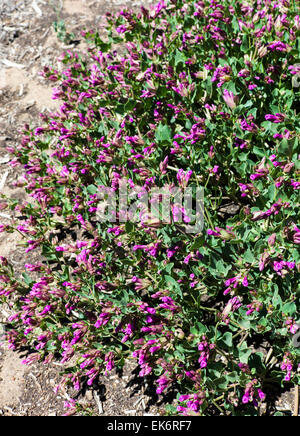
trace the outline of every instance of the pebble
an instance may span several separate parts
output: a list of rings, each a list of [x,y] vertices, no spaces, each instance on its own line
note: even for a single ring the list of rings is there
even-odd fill
[[[92,390],[91,392],[90,390],[86,392],[85,396],[88,402],[89,401],[93,401],[93,395]]]

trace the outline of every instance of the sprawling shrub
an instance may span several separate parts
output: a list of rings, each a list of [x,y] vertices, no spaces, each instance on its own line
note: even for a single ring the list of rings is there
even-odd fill
[[[26,253],[35,250],[40,261],[25,266],[27,272],[19,279],[6,259],[1,260],[1,297],[14,311],[7,336],[11,348],[30,346],[36,350],[26,361],[61,359],[62,363],[74,362],[61,381],[78,389],[85,383],[92,386],[100,375],[107,375],[112,368],[123,366],[126,359],[137,359],[141,377],[153,375],[159,395],[173,388],[178,394],[176,408],[169,407],[169,413],[205,415],[216,414],[258,414],[261,403],[272,398],[273,387],[299,383],[299,352],[297,335],[299,316],[300,229],[298,213],[299,203],[299,89],[300,23],[298,2],[285,0],[229,1],[164,0],[149,10],[143,7],[139,13],[125,9],[116,15],[108,14],[106,35],[88,29],[82,32],[90,46],[85,57],[69,51],[62,54],[63,71],[45,68],[43,75],[55,84],[53,98],[63,101],[58,113],[41,114],[41,127],[25,126],[21,143],[9,150],[14,156],[11,165],[23,167],[23,176],[16,184],[25,188],[29,198],[20,205],[3,198],[1,206],[15,209],[17,218],[13,225],[1,225],[1,231],[19,231],[26,240]],[[171,194],[176,187],[204,188],[204,226],[196,234],[186,230],[193,219]],[[145,211],[143,199],[155,188],[167,188],[171,192],[170,220]],[[138,220],[130,219],[119,205],[109,219],[103,219],[104,201],[108,204],[125,179],[130,204],[137,203]],[[159,195],[150,200],[159,207]]]

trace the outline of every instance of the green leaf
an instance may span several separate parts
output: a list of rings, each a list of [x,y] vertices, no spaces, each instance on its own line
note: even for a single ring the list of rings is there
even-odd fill
[[[190,332],[196,336],[201,336],[207,332],[207,327],[203,324],[201,322],[197,322],[197,323],[193,325],[190,329]]]
[[[245,34],[243,36],[241,47],[241,51],[245,53],[246,52],[247,52],[249,48],[248,36],[249,35]]]
[[[134,224],[131,222],[127,221],[125,224],[125,229],[127,233],[131,233],[132,232],[134,228]]]
[[[170,274],[174,266],[174,263],[170,263],[168,264],[167,264],[164,270],[169,274]]]
[[[29,286],[31,286],[34,282],[29,275],[25,272],[23,272],[22,275],[24,279],[24,282]]]
[[[90,185],[87,187],[87,191],[88,193],[93,195],[97,193],[98,193],[98,187],[94,185],[90,184],[92,185]]]
[[[252,264],[254,263],[256,259],[251,250],[249,249],[251,248],[248,248],[244,255],[244,260],[248,263]]]
[[[261,157],[264,157],[266,153],[265,149],[257,147],[258,146],[254,146],[253,148],[253,152],[257,155]]]
[[[269,201],[273,204],[275,200],[276,194],[276,187],[274,183],[270,185],[268,189],[268,193]]]
[[[252,353],[251,348],[250,350],[245,342],[244,342],[241,347],[238,348],[238,353],[240,362],[243,363],[247,364],[250,356]]]
[[[243,327],[244,327],[245,330],[247,330],[251,328],[251,322],[247,319],[243,319],[239,321],[239,324]]]
[[[231,348],[233,343],[232,333],[230,332],[226,332],[221,338],[218,342],[219,342],[224,345],[224,344],[228,347],[226,348]]]
[[[288,315],[292,315],[296,314],[297,310],[297,307],[295,303],[293,302],[289,303],[287,303],[283,305],[282,309],[283,313],[287,314]]]
[[[175,67],[176,67],[180,64],[184,64],[187,58],[186,57],[182,52],[177,49],[176,50],[174,59],[175,63]]]
[[[111,48],[111,42],[107,42],[109,43],[103,41],[98,32],[97,32],[95,36],[95,43],[98,48],[103,52],[108,52]]]
[[[168,126],[160,123],[157,128],[155,134],[156,140],[160,142],[170,142],[171,140],[171,128]]]
[[[220,390],[224,390],[226,389],[228,385],[228,381],[226,377],[224,376],[221,377],[213,380],[212,385],[212,387],[222,389]]]
[[[237,94],[237,92],[235,84],[233,81],[230,81],[226,83],[226,89],[229,91],[235,93],[233,94]]]
[[[178,290],[181,290],[179,283],[171,276],[167,275],[166,274],[165,279],[166,283],[172,287]]]
[[[273,304],[276,309],[277,307],[282,305],[282,301],[281,296],[280,297],[278,290],[278,286],[276,289],[275,287],[274,294],[272,300],[272,304]]]
[[[198,249],[204,245],[205,239],[204,235],[201,235],[195,239],[192,244],[189,248],[190,251],[196,251],[194,250]]]

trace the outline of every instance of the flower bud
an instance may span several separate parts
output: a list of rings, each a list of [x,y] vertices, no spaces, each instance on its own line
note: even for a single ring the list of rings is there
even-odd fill
[[[274,246],[276,241],[276,235],[274,232],[268,239],[268,243],[270,246]]]

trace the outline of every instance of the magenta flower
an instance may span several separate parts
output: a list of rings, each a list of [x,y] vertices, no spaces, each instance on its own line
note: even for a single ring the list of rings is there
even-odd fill
[[[242,399],[243,404],[247,404],[249,401],[249,394],[247,395],[245,394]]]
[[[193,171],[189,170],[191,171],[184,172],[184,170],[180,169],[177,174],[177,179],[179,183],[179,185],[183,188],[185,188],[187,186],[190,179],[193,173]]]
[[[247,276],[245,276],[242,282],[242,284],[244,287],[248,287],[248,281]]]
[[[292,238],[294,243],[296,244],[300,244],[300,229],[296,226],[294,226],[294,229],[293,229],[295,233],[294,232]]]
[[[274,41],[273,43],[269,44],[267,48],[271,51],[288,52],[291,48],[290,46],[280,41]]]
[[[265,115],[265,119],[274,123],[280,123],[284,121],[286,117],[286,115],[285,114],[277,113],[275,115],[269,114]]]
[[[94,326],[97,328],[101,328],[99,327],[106,325],[109,321],[112,315],[111,314],[106,312],[102,312],[99,317]]]

